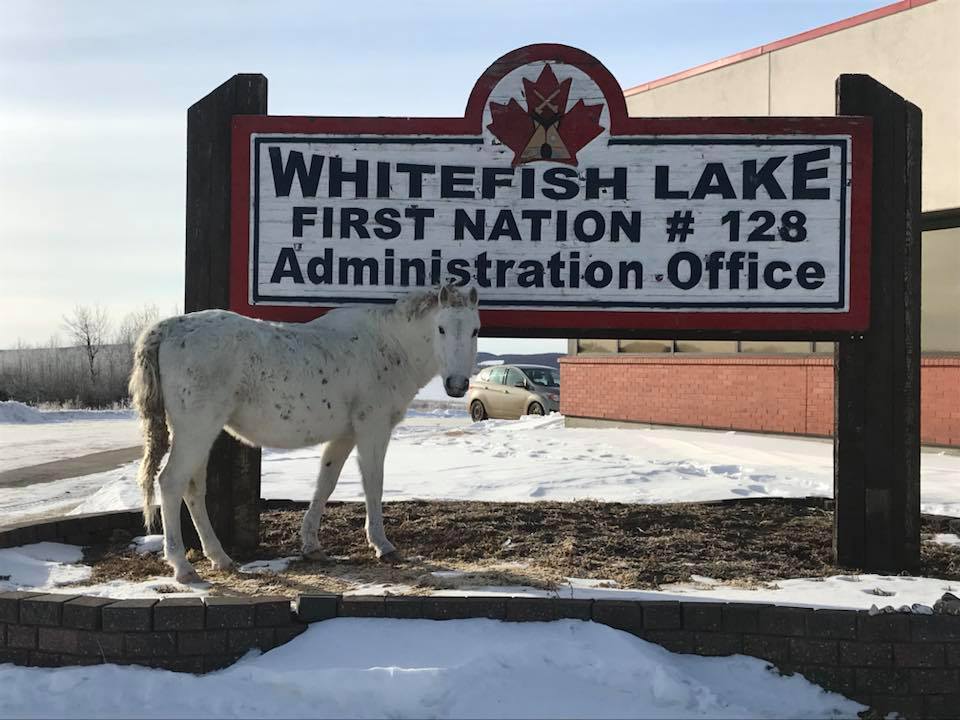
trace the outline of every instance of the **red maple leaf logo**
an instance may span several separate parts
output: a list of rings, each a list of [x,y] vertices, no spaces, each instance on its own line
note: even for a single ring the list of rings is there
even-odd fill
[[[535,161],[548,161],[577,165],[576,153],[605,130],[598,122],[603,105],[586,105],[581,99],[567,111],[567,105],[572,79],[568,78],[560,84],[550,66],[546,65],[535,83],[523,77],[524,94],[527,101],[527,111],[514,98],[506,104],[490,102],[492,121],[487,127],[493,135],[515,152],[512,166]]]

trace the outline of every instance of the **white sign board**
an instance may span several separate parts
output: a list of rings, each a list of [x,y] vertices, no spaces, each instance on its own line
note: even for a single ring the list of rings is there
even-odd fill
[[[787,316],[838,316],[831,325],[850,327],[863,281],[852,270],[865,251],[863,232],[854,233],[854,215],[870,198],[853,182],[862,170],[862,124],[842,118],[646,120],[625,117],[622,94],[610,99],[609,78],[559,58],[526,61],[507,71],[498,62],[478,84],[464,120],[242,118],[235,135],[236,186],[246,184],[235,218],[234,268],[245,272],[243,302],[250,308],[327,308],[345,304],[391,302],[406,290],[454,282],[477,287],[485,310],[558,313],[575,325],[592,313],[600,327],[622,327],[629,316],[642,327],[773,327]],[[779,320],[748,319],[750,315],[781,316]],[[668,312],[674,320],[655,319]],[[819,320],[798,321],[813,327]]]

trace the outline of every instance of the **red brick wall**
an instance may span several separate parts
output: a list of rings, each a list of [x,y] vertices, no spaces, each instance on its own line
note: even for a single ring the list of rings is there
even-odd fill
[[[668,355],[658,356],[616,355],[580,355],[561,358],[562,397],[561,412],[567,416],[652,423],[826,436],[832,434],[834,393],[832,357]],[[960,446],[960,357],[925,357],[922,362],[921,377],[922,398],[921,429],[922,443]]]

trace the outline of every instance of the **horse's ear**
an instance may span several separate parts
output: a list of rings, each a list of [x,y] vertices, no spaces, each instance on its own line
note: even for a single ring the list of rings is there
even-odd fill
[[[441,288],[438,295],[439,307],[449,307],[451,304],[451,292],[448,286],[444,284]]]
[[[478,293],[475,287],[471,287],[467,297],[468,303],[471,308],[476,308],[479,302]]]

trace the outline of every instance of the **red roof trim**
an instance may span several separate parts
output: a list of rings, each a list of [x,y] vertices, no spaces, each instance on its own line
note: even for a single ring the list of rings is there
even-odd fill
[[[935,0],[900,0],[900,1],[773,42],[759,46],[642,84],[624,90],[625,97],[637,94],[707,72],[797,44],[866,23],[926,4]]]

